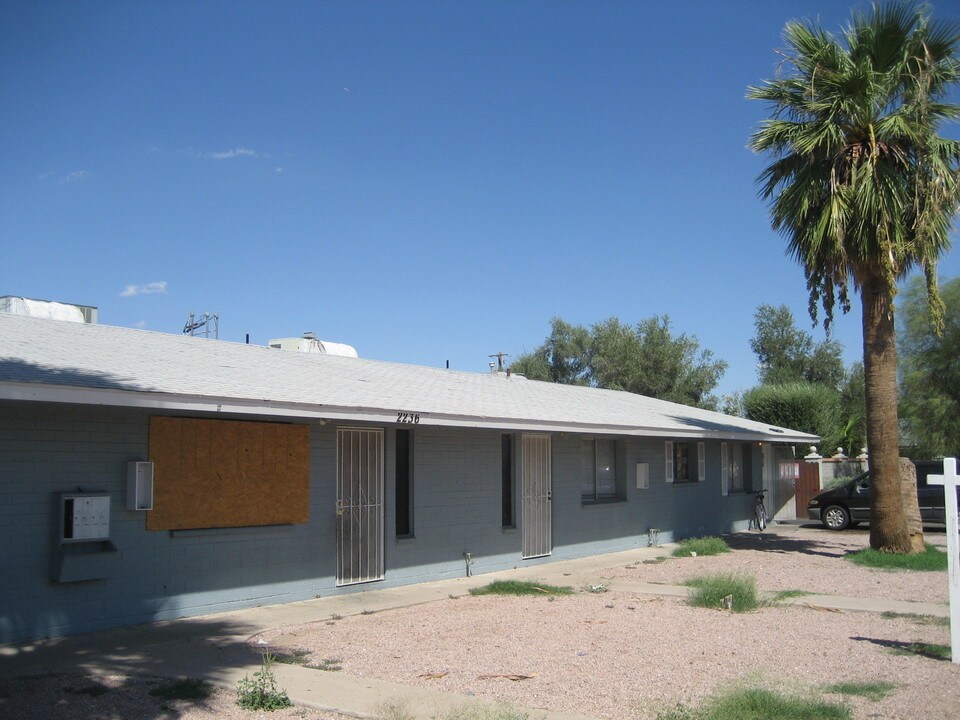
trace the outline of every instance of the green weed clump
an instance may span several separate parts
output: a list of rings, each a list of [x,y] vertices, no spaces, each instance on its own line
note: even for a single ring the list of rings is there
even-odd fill
[[[681,540],[678,547],[674,549],[672,553],[674,557],[683,557],[716,555],[731,551],[726,542],[722,538],[715,536],[706,536],[698,538],[689,538]]]
[[[246,677],[237,684],[237,704],[244,709],[270,711],[290,707],[292,704],[287,693],[278,686],[272,668],[276,661],[275,657],[269,653],[262,655],[262,663],[261,670],[254,673],[253,679]]]
[[[713,698],[700,707],[693,710],[679,704],[675,709],[658,714],[658,720],[850,720],[851,712],[847,707],[815,698],[810,698],[799,696],[785,696],[771,691],[759,689],[739,689]]]
[[[901,655],[916,655],[939,660],[951,660],[951,645],[916,642],[899,647],[893,648],[894,654]]]
[[[738,574],[721,573],[715,575],[694,577],[686,580],[685,584],[695,589],[688,595],[688,604],[698,607],[717,609],[728,609],[738,612],[745,612],[757,609],[763,604],[758,595],[755,578]]]
[[[516,596],[531,595],[568,595],[574,592],[573,588],[565,586],[557,586],[529,581],[495,581],[481,587],[469,590],[471,595],[479,596],[484,595],[512,595]]]
[[[869,548],[849,553],[844,557],[854,563],[863,566],[889,570],[932,571],[947,571],[947,554],[930,544],[926,544],[925,552],[921,553],[903,554],[884,552]]]
[[[876,702],[884,699],[896,689],[897,685],[884,681],[878,681],[874,682],[851,682],[839,683],[823,687],[823,692],[854,696],[863,697]]]
[[[891,611],[886,611],[881,614],[882,619],[904,619],[919,625],[928,625],[944,627],[949,627],[950,623],[949,617],[944,617],[910,613],[902,613]]]

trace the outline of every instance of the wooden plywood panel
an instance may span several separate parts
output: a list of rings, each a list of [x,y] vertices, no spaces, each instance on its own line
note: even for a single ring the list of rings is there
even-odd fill
[[[309,464],[309,427],[303,425],[182,418],[152,417],[150,424],[150,459],[154,464],[154,510],[147,512],[147,530],[233,527],[308,522]]]

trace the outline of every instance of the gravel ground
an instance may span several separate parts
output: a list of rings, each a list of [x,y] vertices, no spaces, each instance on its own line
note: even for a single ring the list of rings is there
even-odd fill
[[[695,705],[716,692],[744,685],[768,687],[849,704],[857,718],[954,720],[960,716],[960,667],[945,661],[893,651],[914,642],[949,644],[949,628],[906,617],[886,619],[874,614],[833,612],[805,607],[768,607],[745,615],[689,607],[681,600],[613,591],[558,597],[459,597],[423,605],[274,630],[250,640],[267,642],[280,651],[304,650],[314,666],[335,659],[346,673],[541,708],[622,720],[653,720],[659,711],[681,704]],[[851,596],[946,602],[946,573],[884,572],[857,567],[841,558],[846,551],[867,546],[866,533],[777,528],[776,533],[744,533],[729,537],[734,553],[612,568],[598,575],[597,582],[619,579],[678,584],[692,575],[741,571],[755,576],[762,590],[795,590]],[[61,676],[0,681],[0,718],[199,720],[290,720],[346,720],[345,716],[301,707],[265,714],[237,708],[233,691],[220,689],[202,702],[164,701],[149,693],[169,681],[123,677]],[[884,700],[874,701],[826,693],[824,687],[835,682],[893,682],[898,688]],[[941,532],[927,539],[942,545]]]
[[[856,718],[953,719],[960,717],[960,668],[946,661],[893,651],[914,642],[949,644],[949,628],[908,618],[886,619],[875,614],[833,612],[800,606],[771,607],[743,615],[689,607],[681,600],[618,592],[582,593],[551,600],[545,597],[461,597],[426,605],[282,629],[258,637],[272,645],[308,651],[314,664],[336,658],[346,673],[495,699],[532,707],[586,714],[602,718],[648,720],[679,702],[695,705],[712,694],[743,683],[820,695],[824,686],[840,682],[892,682],[899,688],[880,702],[829,695],[829,699],[851,705]],[[757,576],[759,588],[939,602],[947,601],[946,573],[883,572],[858,567],[841,558],[846,551],[867,546],[866,533],[837,534],[798,528],[760,535],[743,533],[729,538],[736,551],[722,555],[626,566],[607,571],[597,578],[629,578],[677,585],[691,575],[741,571]]]

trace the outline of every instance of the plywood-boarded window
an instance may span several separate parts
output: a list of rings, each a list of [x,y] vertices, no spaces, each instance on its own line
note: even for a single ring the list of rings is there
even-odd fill
[[[232,527],[301,523],[308,522],[309,466],[309,427],[305,425],[164,417],[152,417],[150,421],[149,458],[154,464],[154,508],[147,513],[147,530],[163,530]]]

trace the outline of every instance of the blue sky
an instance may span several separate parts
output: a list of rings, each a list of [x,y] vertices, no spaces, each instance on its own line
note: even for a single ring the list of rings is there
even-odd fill
[[[790,305],[803,328],[809,328],[803,275],[773,231],[753,183],[766,161],[745,149],[749,134],[766,113],[762,104],[744,100],[746,87],[774,76],[782,28],[788,19],[816,17],[835,30],[849,18],[848,2],[342,2],[7,2],[0,10],[0,293],[99,306],[101,323],[180,333],[189,311],[219,313],[221,339],[256,343],[313,330],[323,339],[353,344],[364,358],[485,371],[490,353],[532,351],[547,334],[552,316],[587,325],[614,315],[629,323],[668,313],[675,331],[690,334],[729,364],[720,393],[756,384],[755,359],[749,348],[755,308],[761,303]],[[834,326],[849,361],[860,355],[859,306]],[[940,266],[944,277],[960,275],[957,249]],[[939,0],[934,14],[960,18],[958,3]]]

